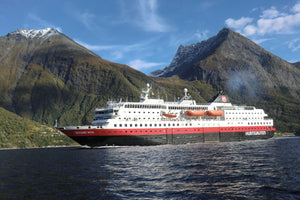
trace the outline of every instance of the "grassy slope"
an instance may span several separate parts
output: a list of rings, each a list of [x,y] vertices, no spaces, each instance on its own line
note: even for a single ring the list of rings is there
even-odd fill
[[[57,130],[51,127],[44,125],[38,123],[25,118],[19,116],[4,109],[0,107],[0,148],[21,148],[44,147],[49,146],[72,145],[77,144],[67,137],[62,134],[58,134]]]

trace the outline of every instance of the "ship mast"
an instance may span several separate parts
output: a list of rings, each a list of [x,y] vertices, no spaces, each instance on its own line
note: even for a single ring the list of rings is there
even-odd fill
[[[145,91],[145,89],[142,89],[142,93],[145,93],[143,94],[145,95],[141,94],[141,101],[145,101],[148,100],[149,93],[152,88],[149,83],[147,83],[147,87]]]

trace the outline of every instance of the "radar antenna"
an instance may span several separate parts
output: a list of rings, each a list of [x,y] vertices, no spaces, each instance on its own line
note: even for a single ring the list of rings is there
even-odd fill
[[[187,100],[191,99],[191,95],[188,93],[188,89],[187,88],[183,88],[185,89],[182,91],[184,91],[184,95],[181,100]]]
[[[144,96],[143,95],[143,94],[142,94],[141,95],[141,99],[143,100],[147,100],[149,95],[149,93],[152,88],[152,87],[148,82],[146,86],[148,87],[146,89],[142,89],[142,92],[143,93],[144,93]]]

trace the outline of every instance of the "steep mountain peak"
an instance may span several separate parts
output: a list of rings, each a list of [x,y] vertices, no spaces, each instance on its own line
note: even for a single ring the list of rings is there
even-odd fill
[[[201,80],[216,86],[223,84],[225,89],[232,91],[232,96],[245,92],[245,87],[249,92],[249,96],[253,96],[269,89],[288,91],[292,96],[299,97],[298,91],[300,79],[299,63],[291,64],[267,51],[249,39],[238,33],[224,27],[218,34],[206,40],[199,43],[179,47],[170,65],[160,70],[155,71],[150,74],[152,76],[165,77],[178,76],[183,79],[188,80]]]
[[[57,29],[51,28],[47,28],[43,29],[38,29],[40,30],[32,29],[20,29],[15,31],[9,34],[16,35],[21,35],[28,39],[39,38],[46,38],[53,35],[60,34],[60,33]]]
[[[215,52],[216,49],[226,40],[230,37],[234,37],[235,34],[239,34],[227,28],[223,28],[218,34],[208,39],[195,44],[185,45],[187,46],[180,45],[173,59],[169,65],[162,69],[154,71],[149,74],[150,76],[159,77],[167,77],[181,74],[182,70],[186,70],[186,66],[190,66],[192,64],[205,58]]]

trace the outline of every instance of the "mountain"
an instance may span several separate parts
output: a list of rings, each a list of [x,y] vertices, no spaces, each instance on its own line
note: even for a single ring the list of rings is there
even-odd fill
[[[212,88],[204,89],[204,84],[197,82],[191,84],[184,81],[171,79],[167,80],[155,79],[144,74],[128,66],[108,61],[95,54],[58,31],[52,28],[48,28],[40,30],[21,29],[0,37],[0,106],[23,117],[37,121],[44,124],[53,125],[55,120],[58,119],[58,125],[75,125],[90,124],[94,117],[94,109],[97,107],[105,106],[108,99],[113,100],[118,100],[121,98],[124,100],[135,101],[139,100],[140,90],[146,86],[146,83],[150,83],[153,88],[153,92],[171,100],[175,97],[181,97],[183,88],[187,87],[195,99],[199,101],[204,102],[212,96],[215,92]],[[207,93],[203,97],[199,95],[199,91]]]
[[[300,62],[297,62],[292,64],[298,68],[300,68]]]
[[[239,103],[253,104],[265,108],[268,113],[277,120],[277,127],[282,130],[288,131],[294,129],[300,130],[299,124],[300,124],[299,116],[300,112],[299,106],[300,88],[300,72],[299,63],[292,64],[267,51],[247,38],[227,28],[223,28],[217,35],[199,43],[186,46],[180,45],[170,65],[160,70],[153,71],[150,75],[156,77],[167,77],[178,76],[182,79],[191,81],[196,80],[202,81],[227,92],[234,102]]]
[[[36,30],[21,29],[0,37],[0,106],[17,114],[24,117],[48,124],[53,124],[54,119],[59,119],[60,124],[87,124],[92,120],[94,108],[105,104],[108,98],[126,97],[130,99],[136,99],[139,95],[140,88],[146,85],[147,82],[152,83],[153,79],[138,71],[133,69],[128,66],[107,61],[72,40],[63,34],[52,28],[46,28],[48,29]]]
[[[150,73],[152,76],[169,77],[176,75],[183,79],[192,80],[203,80],[214,85],[224,84],[226,90],[237,90],[240,86],[251,87],[255,94],[260,92],[258,90],[269,88],[274,88],[278,91],[284,91],[287,89],[294,97],[299,97],[300,71],[296,66],[272,54],[245,37],[229,29],[225,28],[215,36],[205,41],[187,46],[183,47],[182,45],[178,48],[177,52],[170,65],[161,70]]]
[[[139,100],[140,90],[148,83],[152,84],[154,94],[159,94],[161,98],[172,100],[182,96],[182,88],[188,88],[190,93],[196,101],[204,103],[211,99],[219,89],[223,89],[228,93],[233,103],[253,105],[265,109],[269,116],[275,119],[275,126],[279,131],[300,132],[299,83],[299,67],[297,63],[291,64],[268,52],[253,42],[237,33],[225,28],[215,36],[205,41],[184,47],[180,46],[171,64],[160,71],[152,74],[160,77],[150,77],[128,66],[108,61],[100,57],[53,28],[39,30],[21,29],[0,37],[0,107],[17,114],[25,119],[30,119],[48,125],[53,125],[54,120],[58,119],[59,125],[75,125],[90,124],[94,116],[94,109],[105,105],[108,99],[115,100],[121,98],[131,101]]]

